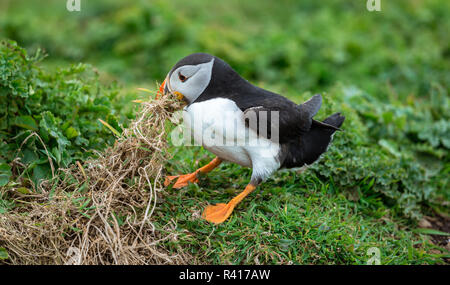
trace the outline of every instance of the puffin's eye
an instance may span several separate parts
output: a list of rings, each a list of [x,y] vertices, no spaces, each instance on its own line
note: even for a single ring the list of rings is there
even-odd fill
[[[187,77],[183,75],[179,72],[178,77],[179,75],[179,79],[183,82],[185,82],[188,78]]]

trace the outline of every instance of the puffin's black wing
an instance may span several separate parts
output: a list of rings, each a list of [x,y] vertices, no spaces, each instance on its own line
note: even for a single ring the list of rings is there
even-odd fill
[[[261,135],[272,138],[272,127],[277,128],[279,140],[282,143],[297,138],[302,133],[309,131],[312,124],[318,122],[311,118],[316,115],[321,106],[322,99],[320,94],[314,96],[303,104],[298,105],[284,97],[277,94],[272,93],[272,96],[260,96],[252,98],[252,102],[253,106],[246,108],[242,108],[245,104],[245,100],[238,100],[238,105],[244,112],[244,118],[246,118],[246,125]],[[263,131],[264,128],[261,120],[267,119],[266,132]],[[256,122],[251,118],[256,118]]]

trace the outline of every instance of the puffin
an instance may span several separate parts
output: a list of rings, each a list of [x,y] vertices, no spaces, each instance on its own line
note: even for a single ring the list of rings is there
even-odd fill
[[[328,148],[336,131],[338,131],[346,118],[338,112],[321,121],[313,119],[322,105],[322,96],[318,94],[301,104],[297,104],[283,96],[258,87],[243,78],[228,64],[218,57],[205,53],[194,53],[181,59],[172,67],[159,89],[162,96],[171,94],[184,101],[183,114],[183,122],[185,127],[193,136],[194,141],[216,156],[211,162],[188,174],[166,176],[164,186],[172,184],[175,189],[184,187],[191,183],[197,183],[199,174],[206,174],[224,162],[229,162],[252,168],[251,178],[243,191],[228,202],[207,206],[203,212],[202,218],[215,224],[223,223],[232,213],[235,207],[260,184],[275,172],[281,169],[303,169],[317,161]]]

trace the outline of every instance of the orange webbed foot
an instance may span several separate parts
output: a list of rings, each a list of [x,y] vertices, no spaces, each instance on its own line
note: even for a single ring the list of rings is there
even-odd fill
[[[186,186],[190,183],[188,182],[194,183],[198,183],[199,181],[198,177],[196,176],[200,173],[201,174],[205,174],[209,172],[219,165],[222,161],[220,158],[216,157],[211,162],[204,166],[198,169],[194,172],[189,174],[176,176],[167,176],[164,183],[164,186],[167,186],[172,183],[173,180],[177,179],[173,187],[174,189],[181,188]]]
[[[241,201],[257,187],[252,184],[248,184],[244,190],[238,195],[231,200],[228,204],[220,203],[215,205],[211,205],[207,206],[202,215],[203,218],[208,221],[217,224],[219,224],[223,222],[230,216],[234,209],[237,204]]]
[[[174,185],[173,184],[173,188],[177,189],[180,188],[187,186],[190,183],[198,183],[199,181],[198,177],[197,176],[197,172],[196,172],[188,174],[175,176],[167,176],[164,183],[164,186],[167,186],[172,183],[173,180],[177,179]]]
[[[223,222],[230,216],[234,209],[235,205],[233,203],[223,204],[225,203],[221,203],[214,205],[210,205],[206,207],[202,215],[203,218],[208,221],[217,224],[219,224]]]

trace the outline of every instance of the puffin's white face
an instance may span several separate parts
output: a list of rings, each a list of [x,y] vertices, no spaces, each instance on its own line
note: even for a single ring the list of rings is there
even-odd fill
[[[196,65],[184,65],[179,67],[171,73],[169,78],[166,79],[166,85],[169,92],[176,95],[180,99],[185,99],[188,103],[192,103],[194,101],[200,96],[210,83],[214,61],[214,57],[210,62],[208,62]]]

